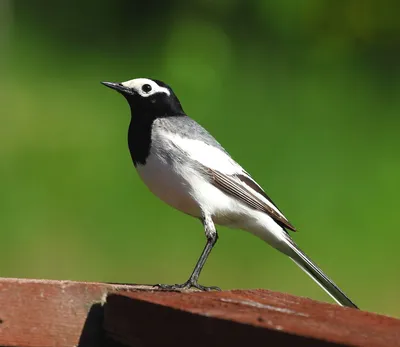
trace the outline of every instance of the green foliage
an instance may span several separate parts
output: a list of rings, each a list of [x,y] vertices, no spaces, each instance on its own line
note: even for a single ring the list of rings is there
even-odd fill
[[[186,281],[205,242],[201,223],[168,207],[151,195],[135,173],[127,148],[126,139],[129,111],[124,100],[99,84],[102,80],[121,81],[137,77],[156,77],[171,84],[188,114],[205,126],[258,181],[300,231],[293,235],[296,241],[361,308],[399,316],[399,252],[400,234],[396,228],[400,169],[398,136],[400,101],[399,41],[400,25],[394,9],[398,2],[350,1],[267,2],[245,1],[173,1],[151,2],[127,1],[65,2],[29,1],[3,1],[3,29],[0,38],[1,62],[4,67],[1,92],[0,201],[0,267],[2,276],[150,283],[173,283]],[[324,300],[330,299],[290,261],[257,239],[243,232],[220,228],[220,239],[201,278],[202,283],[226,288],[260,287],[289,292]]]

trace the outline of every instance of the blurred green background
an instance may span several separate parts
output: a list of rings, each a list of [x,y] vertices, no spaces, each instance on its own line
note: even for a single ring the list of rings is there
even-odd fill
[[[0,0],[0,63],[2,68],[0,142],[0,276],[147,283],[181,283],[187,279],[206,241],[200,222],[170,208],[150,194],[134,170],[127,147],[128,105],[119,95],[100,85],[100,81],[122,81],[138,77],[152,77],[166,81],[173,87],[188,114],[205,126],[256,179],[300,231],[292,236],[303,250],[363,309],[400,317],[400,233],[398,229],[400,177],[399,139],[400,83],[400,26],[397,1],[350,0],[346,1],[209,1],[55,1]],[[266,288],[329,301],[329,297],[292,262],[250,234],[220,227],[220,240],[206,265],[200,281],[203,285],[218,285],[224,288]]]

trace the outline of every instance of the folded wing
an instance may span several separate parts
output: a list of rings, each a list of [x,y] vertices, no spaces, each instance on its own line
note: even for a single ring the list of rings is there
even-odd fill
[[[234,161],[215,139],[196,123],[194,130],[201,139],[193,139],[175,134],[169,131],[161,130],[162,138],[168,140],[171,146],[178,148],[187,154],[189,158],[200,164],[205,171],[209,174],[211,183],[228,194],[240,200],[251,207],[266,213],[278,223],[281,227],[296,231],[294,227],[279,210],[276,206],[263,190],[238,163]],[[165,122],[170,121],[166,118]]]
[[[266,213],[283,227],[291,230],[296,231],[295,227],[290,223],[256,182],[244,172],[240,174],[230,175],[225,174],[213,169],[208,169],[209,173],[212,178],[212,183],[220,189],[242,201],[249,206],[253,208]]]

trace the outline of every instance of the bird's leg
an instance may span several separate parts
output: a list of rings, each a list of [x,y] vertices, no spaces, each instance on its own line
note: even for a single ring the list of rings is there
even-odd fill
[[[201,255],[189,279],[185,284],[188,287],[194,287],[204,291],[215,290],[221,290],[217,287],[207,287],[203,286],[198,283],[198,279],[205,263],[212,249],[217,242],[218,236],[215,226],[211,218],[211,216],[207,215],[203,215],[202,221],[204,226],[207,242]]]
[[[196,288],[204,291],[217,290],[221,289],[217,287],[206,287],[199,284],[198,281],[199,276],[206,261],[218,238],[218,235],[214,224],[210,215],[203,213],[202,218],[201,218],[205,231],[207,242],[195,267],[190,277],[186,282],[182,284],[168,285],[161,284],[155,285],[161,289],[170,290],[178,290],[183,289]]]

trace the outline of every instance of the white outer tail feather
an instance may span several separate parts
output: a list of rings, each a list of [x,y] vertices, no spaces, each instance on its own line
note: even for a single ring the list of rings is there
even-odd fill
[[[306,273],[340,305],[354,308],[358,308],[338,287],[335,283],[326,276],[321,269],[310,260],[291,240],[287,244],[291,249],[294,255],[289,255],[292,260]]]

